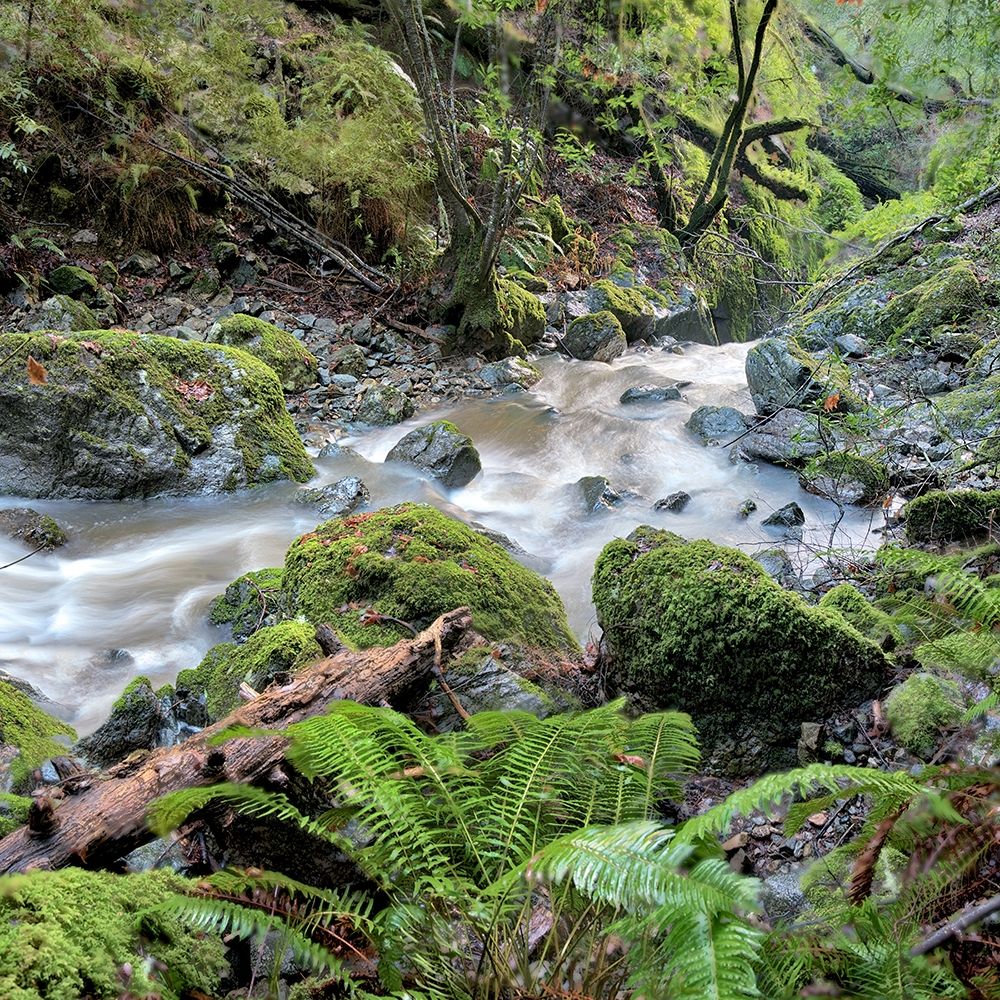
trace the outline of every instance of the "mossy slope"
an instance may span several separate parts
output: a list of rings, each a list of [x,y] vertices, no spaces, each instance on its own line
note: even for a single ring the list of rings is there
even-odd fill
[[[95,331],[74,335],[0,334],[0,354],[17,359],[0,370],[0,421],[6,430],[5,447],[0,456],[0,491],[18,495],[95,499],[119,499],[228,490],[278,479],[307,480],[314,472],[287,412],[279,382],[270,368],[241,350],[128,332]],[[29,356],[44,366],[47,373],[44,384],[32,384],[25,370]]]
[[[61,737],[65,737],[67,744],[77,738],[72,727],[52,717],[37,707],[27,695],[6,681],[0,681],[0,745],[16,748],[19,754],[8,765],[11,785],[16,791],[23,787],[32,770],[47,759],[67,753],[67,746],[57,740]],[[0,766],[0,777],[3,770]]]

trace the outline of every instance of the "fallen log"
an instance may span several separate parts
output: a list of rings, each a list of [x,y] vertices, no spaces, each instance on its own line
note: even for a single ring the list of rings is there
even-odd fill
[[[265,778],[282,763],[287,743],[281,735],[232,739],[219,746],[210,746],[213,737],[229,728],[276,729],[324,712],[339,699],[371,704],[384,704],[402,698],[440,671],[442,660],[464,650],[475,640],[469,609],[462,608],[442,615],[426,630],[391,647],[358,651],[342,650],[301,671],[289,684],[265,691],[223,719],[176,746],[151,751],[138,760],[128,759],[92,777],[87,788],[76,782],[77,794],[64,794],[62,789],[39,793],[28,824],[0,840],[0,874],[75,865],[92,868],[109,867],[126,854],[153,839],[146,820],[149,804],[169,792],[226,781],[248,783]]]

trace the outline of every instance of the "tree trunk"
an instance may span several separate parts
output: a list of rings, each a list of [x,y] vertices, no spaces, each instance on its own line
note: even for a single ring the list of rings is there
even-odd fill
[[[229,728],[276,729],[324,712],[339,699],[379,705],[400,699],[426,681],[443,658],[451,656],[472,644],[471,614],[464,608],[444,614],[420,635],[390,647],[356,652],[346,649],[305,669],[287,685],[270,690],[177,746],[155,750],[136,762],[125,761],[89,779],[89,784],[60,801],[44,792],[36,797],[29,823],[0,841],[0,873],[77,865],[93,868],[112,865],[115,861],[153,838],[146,821],[149,804],[168,792],[225,781],[249,784],[265,777],[282,762],[287,744],[281,735],[231,739],[218,746],[210,746],[211,739]]]

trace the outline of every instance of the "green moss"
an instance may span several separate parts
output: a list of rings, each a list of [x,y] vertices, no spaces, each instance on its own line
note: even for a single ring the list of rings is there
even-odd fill
[[[408,629],[389,622],[363,625],[360,617],[367,608],[422,628],[442,613],[465,605],[471,608],[477,629],[490,639],[520,641],[530,646],[561,651],[577,649],[558,596],[549,582],[513,560],[503,548],[428,505],[406,505],[329,521],[292,543],[286,558],[283,585],[296,610],[314,623],[329,623],[349,642],[362,648],[393,643],[409,635]]]
[[[836,613],[807,605],[798,595],[782,590],[750,556],[703,540],[688,542],[672,534],[644,526],[627,539],[609,542],[597,560],[593,581],[594,600],[611,658],[607,679],[611,687],[629,695],[639,709],[680,709],[691,714],[707,744],[749,726],[765,743],[793,741],[802,721],[824,717],[838,707],[874,693],[888,670],[883,652]]]
[[[55,293],[64,294],[76,298],[95,293],[98,289],[98,281],[92,274],[80,267],[69,265],[62,265],[51,272],[48,278],[48,283]]]
[[[954,682],[926,673],[914,673],[890,693],[885,703],[885,712],[893,734],[900,743],[917,756],[927,757],[935,750],[943,730],[958,723],[963,715],[963,704],[960,691]]]
[[[806,488],[824,495],[841,497],[845,502],[868,504],[883,500],[889,488],[889,475],[886,466],[876,459],[851,452],[826,452],[809,461],[801,477]]]
[[[301,391],[315,384],[318,361],[292,334],[258,318],[243,314],[234,314],[224,319],[210,331],[209,340],[245,350],[262,361],[275,371],[286,391],[294,392]]]
[[[69,868],[55,872],[42,871],[0,879],[0,995],[7,1000],[116,1000],[126,992],[131,996],[155,996],[170,1000],[199,991],[215,996],[226,964],[222,942],[184,927],[177,917],[153,909],[187,887],[184,880],[164,870],[125,876]],[[121,968],[131,966],[131,979],[123,985]]]
[[[108,449],[116,455],[129,449],[160,448],[157,433],[170,442],[171,462],[151,472],[134,463],[135,491],[149,494],[174,488],[187,470],[174,460],[178,443],[187,455],[198,455],[212,444],[217,426],[236,424],[236,444],[243,454],[244,468],[236,480],[249,485],[285,477],[303,482],[315,473],[285,407],[283,392],[272,370],[251,355],[231,347],[121,331],[90,331],[56,338],[41,334],[0,334],[0,353],[35,357],[45,365],[49,376],[45,385],[28,387],[18,373],[0,372],[0,394],[30,391],[38,396],[30,411],[22,398],[18,407],[32,414],[48,407],[58,411],[68,450],[85,443],[98,453]],[[109,426],[120,426],[129,439],[110,443],[91,431]],[[88,423],[99,413],[99,424]]]
[[[211,648],[197,668],[179,673],[176,687],[197,694],[205,693],[208,712],[213,719],[219,719],[239,705],[238,691],[241,682],[245,681],[256,690],[263,690],[279,674],[295,672],[320,657],[322,652],[315,639],[314,626],[300,621],[287,621],[258,630],[242,645],[223,643]]]
[[[826,232],[831,233],[841,230],[861,217],[865,210],[862,196],[855,182],[842,173],[825,155],[810,150],[809,162],[814,171],[814,176],[818,186],[818,194],[812,203],[816,219]]]
[[[535,275],[528,271],[516,268],[507,268],[505,277],[527,291],[535,294],[547,292],[549,286],[547,281],[543,278]]]
[[[629,341],[648,336],[652,331],[653,308],[650,299],[637,288],[622,288],[606,278],[592,284],[589,289],[589,306],[592,312],[611,312],[620,323]]]
[[[29,808],[32,802],[31,798],[7,793],[0,793],[0,840],[11,832],[27,822]]]
[[[836,611],[859,632],[886,651],[890,651],[902,642],[902,633],[889,614],[872,604],[851,584],[843,583],[824,594],[819,603],[819,608]]]
[[[881,318],[881,327],[889,343],[896,344],[906,341],[926,344],[931,341],[934,330],[945,324],[958,323],[986,307],[979,279],[967,261],[960,260],[945,268],[915,287],[891,299],[887,304]]]
[[[289,616],[287,600],[282,591],[282,568],[266,568],[245,574],[229,585],[223,594],[213,600],[209,613],[211,623],[218,625],[231,625],[236,642],[242,642],[261,627],[272,625]]]
[[[903,509],[907,538],[912,543],[942,543],[974,540],[991,532],[1000,512],[1000,491],[959,490],[955,491],[932,491],[907,503]]]
[[[12,786],[16,789],[21,788],[33,769],[53,756],[64,755],[67,751],[67,744],[77,737],[71,726],[52,717],[34,705],[27,695],[6,681],[0,681],[0,745],[12,746],[18,750],[18,755],[9,765]],[[59,737],[66,738],[66,742],[60,742]]]
[[[152,692],[152,684],[148,677],[140,675],[130,681],[113,704],[112,709],[112,714],[118,712],[126,711],[132,706],[133,696],[136,691],[140,689],[147,689]]]

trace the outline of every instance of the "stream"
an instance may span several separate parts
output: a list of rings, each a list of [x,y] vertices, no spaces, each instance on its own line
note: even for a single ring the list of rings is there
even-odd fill
[[[466,400],[391,428],[378,428],[344,440],[355,452],[316,461],[319,485],[354,473],[368,485],[373,508],[410,500],[432,503],[444,511],[506,533],[532,555],[531,565],[550,578],[565,602],[572,628],[583,642],[595,628],[589,581],[596,556],[607,541],[645,523],[667,527],[689,538],[705,537],[752,552],[781,540],[759,523],[771,511],[795,499],[807,514],[803,549],[827,547],[837,507],[800,489],[795,474],[770,466],[732,465],[723,449],[703,447],[683,426],[693,409],[705,403],[751,409],[743,371],[748,344],[719,347],[690,346],[685,353],[629,353],[611,364],[542,358],[543,380],[531,390],[490,399]],[[39,554],[0,572],[0,670],[28,680],[56,703],[48,708],[87,734],[104,720],[112,702],[131,677],[145,673],[157,687],[198,662],[207,648],[227,637],[206,621],[209,601],[244,571],[279,564],[290,541],[319,520],[314,508],[293,502],[298,486],[284,483],[236,495],[187,499],[167,498],[140,503],[28,502],[56,518],[70,534],[70,543],[53,554]],[[477,443],[484,472],[463,489],[448,492],[407,466],[381,463],[390,447],[411,428],[441,415],[452,420]],[[605,475],[616,489],[638,495],[612,511],[586,512],[574,483],[586,475]],[[836,547],[875,547],[882,513],[850,508],[837,529]],[[630,385],[690,380],[682,401],[621,405],[618,397]],[[655,500],[682,489],[693,497],[682,513],[651,511]],[[0,538],[0,565],[24,555],[24,546]],[[759,509],[746,520],[737,514],[741,503],[750,496]],[[0,498],[0,507],[26,504],[14,498]]]

